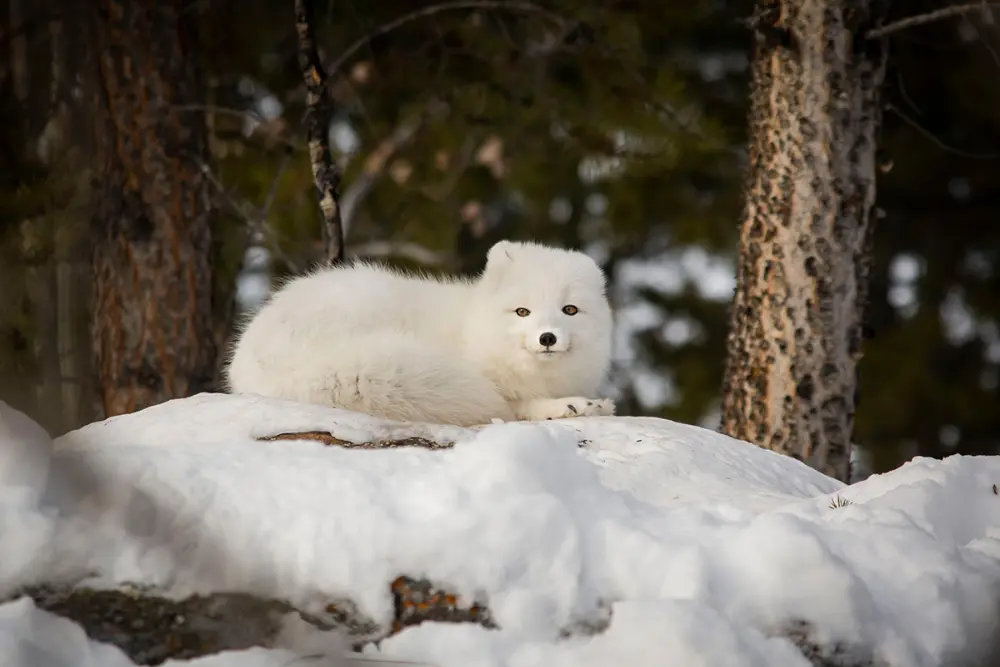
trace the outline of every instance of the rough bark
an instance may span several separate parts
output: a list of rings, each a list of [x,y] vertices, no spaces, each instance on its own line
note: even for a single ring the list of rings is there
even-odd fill
[[[732,309],[724,387],[722,429],[727,434],[796,457],[831,476],[847,480],[856,400],[856,369],[861,353],[863,313],[867,298],[874,222],[871,212],[876,189],[875,158],[886,53],[884,41],[866,39],[866,33],[882,23],[888,0],[758,0],[755,12],[751,94],[749,167],[741,223],[741,243],[736,292]]]
[[[332,264],[344,260],[344,239],[338,190],[341,182],[341,175],[338,167],[333,161],[329,144],[329,130],[333,111],[327,84],[327,76],[319,57],[311,21],[311,0],[295,0],[295,14],[298,39],[298,58],[306,88],[306,111],[307,135],[310,161],[323,222],[322,233],[325,259]]]
[[[93,336],[101,402],[106,416],[134,411],[156,403],[210,389],[216,356],[212,327],[212,219],[209,184],[201,166],[207,161],[206,130],[203,116],[180,111],[202,102],[195,13],[187,0],[94,0],[89,16],[96,63],[98,163],[92,235],[95,286]]]

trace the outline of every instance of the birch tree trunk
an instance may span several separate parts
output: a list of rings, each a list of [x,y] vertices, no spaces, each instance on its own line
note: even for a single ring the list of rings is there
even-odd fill
[[[848,478],[864,311],[868,292],[873,222],[871,213],[876,191],[875,159],[886,54],[885,41],[866,39],[865,32],[881,24],[888,0],[758,0],[755,10],[755,49],[752,65],[749,166],[741,224],[741,244],[736,291],[732,310],[723,393],[722,430],[727,434],[800,459],[828,475],[843,480]]]
[[[306,121],[308,129],[308,146],[311,166],[323,223],[322,234],[325,260],[330,264],[341,263],[345,259],[344,246],[345,240],[339,196],[341,177],[340,171],[332,156],[329,144],[329,134],[333,111],[328,85],[327,75],[321,62],[312,23],[312,0],[295,0],[294,6],[298,44],[298,59],[306,89]]]
[[[187,0],[92,0],[90,15],[97,69],[98,119],[98,177],[92,235],[95,288],[93,334],[101,404],[107,417],[132,411],[170,399],[211,389],[216,357],[212,323],[211,219],[209,182],[201,167],[208,158],[204,114],[181,110],[203,103],[196,27],[198,14]]]

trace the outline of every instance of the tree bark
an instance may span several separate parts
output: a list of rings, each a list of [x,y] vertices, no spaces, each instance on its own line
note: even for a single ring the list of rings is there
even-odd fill
[[[107,417],[211,389],[216,353],[212,327],[212,216],[209,183],[202,167],[208,159],[204,115],[180,111],[203,103],[195,12],[187,0],[93,0],[90,15],[96,65],[98,166],[92,234],[94,245],[92,259],[95,286],[93,336],[101,403]]]
[[[327,76],[319,57],[312,23],[311,0],[295,0],[294,6],[298,41],[298,59],[306,89],[306,121],[308,129],[308,146],[311,166],[323,223],[322,231],[325,259],[331,264],[344,261],[344,233],[338,192],[341,180],[341,175],[338,167],[333,160],[329,144],[329,134],[333,109],[328,89]]]
[[[741,224],[741,243],[736,292],[732,309],[723,395],[722,431],[727,434],[800,459],[828,475],[844,480],[848,478],[864,311],[867,299],[874,223],[871,213],[876,191],[875,157],[881,116],[880,95],[885,72],[886,50],[884,40],[866,39],[866,33],[883,22],[888,0],[758,0],[755,13],[751,92],[749,166]]]

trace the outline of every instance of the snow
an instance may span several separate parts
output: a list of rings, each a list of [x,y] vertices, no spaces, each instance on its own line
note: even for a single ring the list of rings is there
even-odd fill
[[[331,599],[347,597],[381,623],[392,617],[388,583],[401,574],[424,577],[464,598],[487,603],[499,628],[425,622],[369,648],[370,658],[421,661],[443,667],[670,665],[799,667],[810,664],[782,633],[799,621],[809,623],[816,644],[837,643],[897,667],[931,667],[996,635],[1000,569],[1000,457],[919,458],[897,470],[847,487],[793,460],[697,427],[651,418],[594,418],[476,428],[391,423],[338,410],[261,398],[204,394],[87,426],[49,442],[36,425],[0,402],[0,600],[28,582],[89,578],[90,586],[127,581],[155,585],[177,596],[212,590],[239,590],[284,598],[313,611]],[[20,599],[0,605],[0,664],[21,667],[72,664],[130,665],[125,655],[87,640],[79,628]],[[354,442],[415,437],[456,444],[452,449],[348,449],[307,441],[256,441],[281,432],[317,430]],[[170,665],[285,665],[292,654],[287,648],[226,653]],[[559,638],[560,630],[599,617],[610,606],[610,625],[604,633]],[[32,657],[42,647],[50,653],[49,663]]]
[[[81,627],[70,621],[37,609],[30,598],[21,598],[0,606],[0,664],[16,667],[24,666],[41,667],[131,667],[132,663],[117,647],[90,641]]]

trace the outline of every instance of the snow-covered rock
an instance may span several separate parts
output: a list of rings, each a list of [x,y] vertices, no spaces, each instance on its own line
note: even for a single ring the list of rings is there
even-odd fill
[[[204,394],[87,426],[56,439],[49,450],[21,426],[2,428],[22,416],[0,403],[0,599],[39,583],[116,588],[129,581],[179,600],[195,594],[228,591],[286,601],[300,611],[322,617],[331,601],[348,600],[357,614],[388,630],[401,614],[389,584],[404,576],[434,583],[468,605],[486,608],[493,626],[425,621],[366,648],[367,655],[448,666],[547,666],[746,665],[801,667],[828,655],[852,664],[929,667],[975,657],[997,633],[1000,565],[1000,457],[951,457],[943,461],[922,459],[848,487],[801,463],[704,429],[647,418],[596,418],[493,425],[475,429],[385,422],[348,412],[262,398]],[[37,666],[3,641],[48,622],[62,642],[89,641],[23,598],[0,606],[0,665]],[[283,665],[308,642],[303,637],[265,650],[220,653],[244,664]],[[380,449],[325,445],[320,441],[269,439],[278,434],[311,431],[352,443],[425,445]],[[47,474],[38,475],[37,452],[48,461]]]

